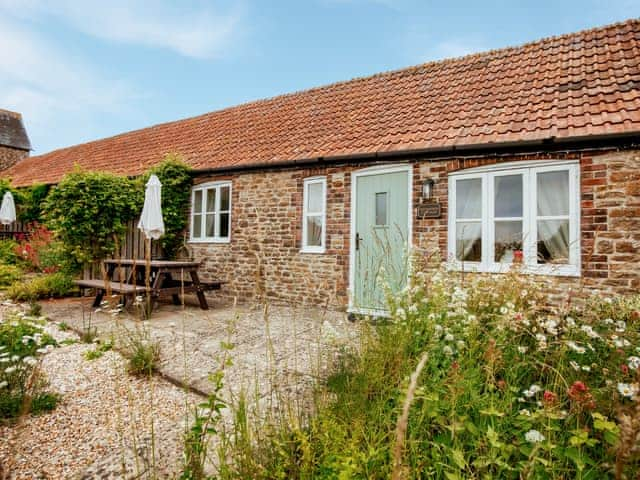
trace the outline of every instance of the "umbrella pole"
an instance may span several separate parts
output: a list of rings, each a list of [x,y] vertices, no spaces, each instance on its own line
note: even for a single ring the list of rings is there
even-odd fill
[[[151,251],[151,238],[145,238],[145,261],[146,259],[145,274],[146,305],[145,314],[145,319],[148,319],[150,317],[151,309],[151,294],[150,289]]]

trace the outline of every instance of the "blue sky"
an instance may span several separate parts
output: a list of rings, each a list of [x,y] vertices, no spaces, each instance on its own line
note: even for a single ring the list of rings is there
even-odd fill
[[[640,0],[516,1],[319,0],[242,0],[238,1],[88,0],[0,0],[0,107],[22,112],[31,138],[35,154],[158,123],[179,119],[261,98],[448,57],[523,43],[540,38],[640,16]]]

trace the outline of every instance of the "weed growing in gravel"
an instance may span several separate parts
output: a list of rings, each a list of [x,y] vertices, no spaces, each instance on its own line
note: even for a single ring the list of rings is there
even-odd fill
[[[160,344],[151,338],[149,331],[143,327],[139,327],[131,331],[125,328],[120,340],[121,351],[123,355],[128,361],[127,370],[130,374],[137,375],[149,375],[156,371],[157,364],[160,359]]]
[[[90,350],[85,351],[83,355],[86,360],[92,360],[97,359],[103,356],[105,352],[112,350],[113,346],[113,342],[109,340],[108,341],[96,343],[95,348]]]
[[[64,332],[70,330],[70,329],[69,325],[65,322],[60,322],[56,325],[58,325],[59,330]]]
[[[45,393],[46,382],[39,369],[39,357],[49,352],[57,342],[44,332],[41,325],[37,319],[20,312],[9,312],[0,321],[0,418],[11,418],[30,412],[36,412],[55,407],[57,396]]]

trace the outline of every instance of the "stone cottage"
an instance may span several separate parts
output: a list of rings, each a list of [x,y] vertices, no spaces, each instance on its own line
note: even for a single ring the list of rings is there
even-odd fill
[[[407,280],[406,258],[408,249],[428,256],[437,251],[453,269],[500,273],[518,263],[530,275],[552,276],[566,287],[629,293],[640,290],[640,20],[635,20],[546,39],[519,46],[430,63],[250,103],[58,150],[22,161],[5,172],[16,186],[56,182],[77,163],[89,169],[132,175],[141,173],[169,152],[179,152],[195,171],[188,237],[194,256],[202,261],[209,276],[228,280],[227,291],[243,300],[259,294],[281,302],[327,303],[363,313],[382,310],[381,276],[398,288]]]
[[[31,149],[30,141],[23,123],[21,114],[7,110],[0,109],[0,172],[7,169],[28,156]]]

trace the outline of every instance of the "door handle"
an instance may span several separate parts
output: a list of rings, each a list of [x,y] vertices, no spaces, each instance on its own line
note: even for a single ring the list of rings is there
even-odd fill
[[[355,249],[358,250],[359,250],[360,244],[360,238],[359,233],[356,233],[355,238]]]

